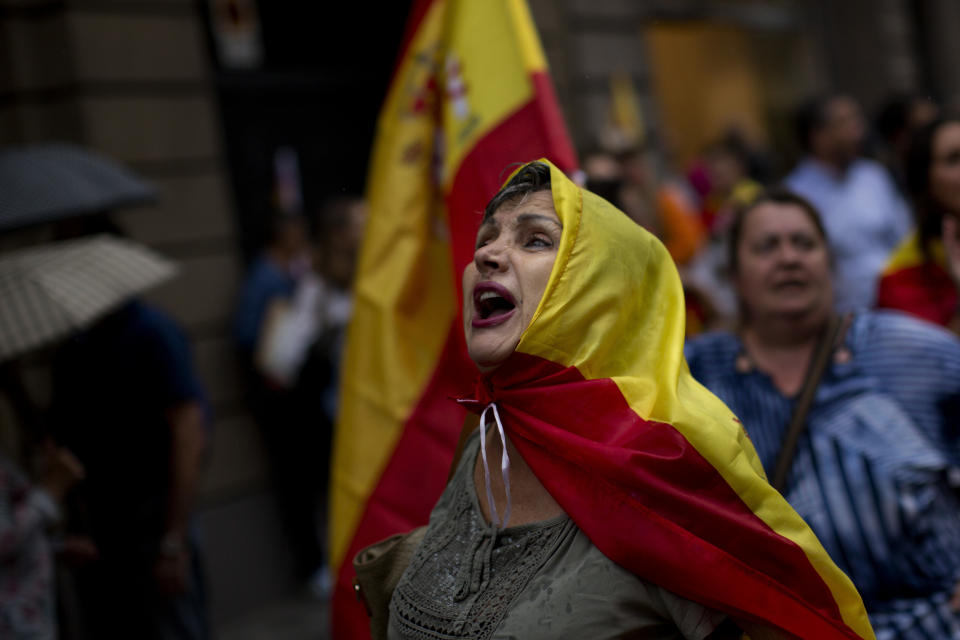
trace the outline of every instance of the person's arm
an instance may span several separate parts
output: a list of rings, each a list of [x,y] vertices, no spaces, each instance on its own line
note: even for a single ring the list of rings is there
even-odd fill
[[[22,553],[22,546],[60,518],[59,504],[73,485],[84,477],[83,465],[66,449],[51,446],[45,453],[43,477],[37,486],[30,487],[18,475],[6,459],[0,459],[0,529],[0,562],[12,561]]]
[[[257,371],[278,388],[290,388],[295,382],[321,327],[319,312],[325,293],[320,282],[315,276],[307,275],[302,278],[292,298],[274,298],[268,306],[261,328],[254,360]]]
[[[145,318],[150,337],[149,346],[153,349],[149,365],[154,373],[156,398],[159,406],[164,407],[163,416],[170,438],[169,479],[164,530],[157,532],[161,535],[155,567],[155,577],[159,592],[171,596],[183,593],[189,585],[190,567],[190,550],[188,542],[188,526],[208,443],[207,418],[202,387],[194,369],[188,340],[174,322],[158,311],[146,307]]]
[[[204,411],[199,401],[192,401],[180,405],[168,411],[167,417],[171,432],[171,484],[167,510],[166,531],[185,535],[199,481],[202,463],[207,446]]]
[[[203,407],[199,401],[190,401],[177,405],[166,412],[171,435],[170,484],[164,533],[162,538],[156,567],[158,584],[163,592],[171,595],[183,592],[187,586],[189,570],[189,558],[187,536],[189,518],[199,483],[201,470],[208,439],[205,427],[205,417]]]

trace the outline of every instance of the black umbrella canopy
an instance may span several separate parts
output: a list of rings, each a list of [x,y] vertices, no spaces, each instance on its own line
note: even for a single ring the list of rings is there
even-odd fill
[[[131,172],[110,159],[77,146],[60,143],[0,148],[0,233],[44,222],[51,222],[114,209],[151,202],[156,199],[156,190]]]

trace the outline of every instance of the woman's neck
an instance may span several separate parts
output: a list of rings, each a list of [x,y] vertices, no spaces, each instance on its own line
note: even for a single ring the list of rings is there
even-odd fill
[[[815,343],[823,329],[829,322],[829,312],[811,312],[806,314],[786,315],[772,314],[757,318],[747,323],[744,328],[743,335],[750,335],[760,348],[782,350],[801,349],[808,344]]]
[[[821,333],[826,323],[826,318],[811,318],[802,320],[766,319],[761,322],[754,322],[745,327],[742,333],[744,345],[754,366],[771,377],[777,389],[785,396],[792,396],[799,392]]]
[[[507,436],[506,440],[507,450],[510,460],[510,477],[512,504],[510,520],[503,526],[514,526],[543,521],[561,514],[564,511],[544,487]],[[492,493],[498,514],[502,517],[506,508],[506,492],[500,471],[501,465],[502,445],[495,426],[479,437],[485,437],[486,441]],[[478,453],[474,467],[474,486],[482,512],[488,522],[492,520],[492,511],[486,497],[484,472],[481,457]]]

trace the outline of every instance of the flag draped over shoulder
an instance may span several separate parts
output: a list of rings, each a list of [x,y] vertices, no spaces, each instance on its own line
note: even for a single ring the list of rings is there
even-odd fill
[[[904,311],[939,325],[946,326],[955,314],[960,297],[957,288],[947,270],[945,252],[942,240],[938,238],[931,241],[929,257],[923,250],[916,230],[905,238],[894,251],[881,277],[878,288],[877,307]]]
[[[380,116],[368,179],[369,224],[362,246],[354,292],[355,304],[341,376],[341,392],[331,474],[330,560],[336,576],[333,610],[334,638],[369,637],[366,613],[353,596],[351,559],[358,550],[386,536],[424,524],[443,487],[465,412],[448,399],[470,382],[477,371],[465,354],[458,304],[459,275],[471,256],[483,206],[497,191],[507,166],[545,155],[566,171],[575,169],[575,156],[557,105],[538,38],[524,0],[420,0],[414,3],[394,76]]]
[[[664,245],[607,202],[577,186],[551,166],[551,192],[563,230],[552,272],[539,305],[515,352],[493,371],[483,374],[462,403],[479,412],[494,402],[510,439],[541,482],[575,523],[607,557],[639,576],[691,600],[726,612],[756,637],[874,638],[861,598],[848,578],[836,567],[804,521],[767,482],[759,460],[739,421],[718,398],[692,378],[683,356],[684,304],[680,277]]]

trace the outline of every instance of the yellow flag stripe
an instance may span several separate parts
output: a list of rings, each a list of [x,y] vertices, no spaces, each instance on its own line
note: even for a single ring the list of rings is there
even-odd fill
[[[680,277],[662,244],[600,198],[579,188],[552,166],[553,203],[564,226],[556,262],[543,297],[516,350],[577,369],[588,379],[612,378],[633,411],[642,418],[672,425],[721,475],[747,506],[777,534],[799,545],[832,594],[847,625],[866,639],[873,635],[857,591],[847,577],[835,566],[813,533],[777,491],[767,484],[758,456],[732,412],[720,400],[691,377],[683,355],[685,312]],[[618,336],[615,345],[607,337]]]
[[[331,477],[330,535],[329,546],[331,566],[338,568],[353,537],[366,504],[402,432],[402,428],[434,370],[449,327],[455,315],[454,286],[449,266],[450,245],[443,227],[444,214],[437,197],[431,167],[435,128],[429,102],[433,97],[428,86],[435,71],[437,48],[443,25],[443,2],[435,2],[425,15],[393,82],[380,117],[368,181],[369,218],[360,257],[354,295],[355,303],[344,360]]]

